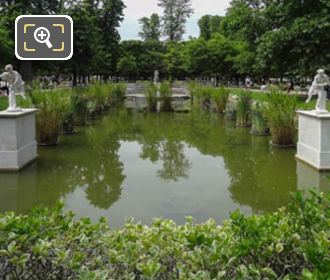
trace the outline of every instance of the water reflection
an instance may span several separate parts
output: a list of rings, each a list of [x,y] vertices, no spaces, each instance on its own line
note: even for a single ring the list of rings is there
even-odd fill
[[[193,215],[199,223],[211,217],[220,222],[238,207],[246,213],[259,213],[273,211],[288,204],[291,192],[313,186],[318,187],[322,190],[329,190],[329,181],[326,174],[321,174],[297,163],[294,158],[295,151],[274,149],[269,146],[268,137],[256,137],[251,135],[248,129],[236,128],[234,124],[225,122],[221,116],[196,111],[189,114],[140,114],[131,112],[125,109],[119,109],[94,122],[91,126],[79,129],[76,135],[62,137],[59,147],[39,149],[39,158],[37,162],[19,173],[0,173],[0,211],[13,210],[17,212],[25,212],[31,207],[37,205],[53,205],[59,200],[63,200],[67,208],[83,216],[87,215],[94,219],[107,215],[116,227],[122,225],[125,217],[132,216],[141,221],[148,222],[155,216],[161,216],[183,222],[186,215]]]

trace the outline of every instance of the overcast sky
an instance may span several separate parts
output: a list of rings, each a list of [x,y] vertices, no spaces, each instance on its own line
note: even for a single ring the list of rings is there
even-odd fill
[[[123,0],[126,6],[125,13],[125,18],[121,26],[120,31],[121,36],[123,40],[132,39],[138,39],[139,26],[138,21],[141,17],[147,16],[149,17],[152,13],[156,13],[161,14],[162,10],[157,6],[158,0]],[[187,33],[184,38],[187,38],[190,36],[196,37],[199,35],[199,31],[197,23],[199,18],[205,14],[218,15],[225,15],[226,10],[229,6],[230,0],[193,0],[194,13],[187,23]]]

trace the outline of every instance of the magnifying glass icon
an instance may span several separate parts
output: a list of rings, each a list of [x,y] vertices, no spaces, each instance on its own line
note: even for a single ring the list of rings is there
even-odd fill
[[[34,39],[39,43],[45,43],[49,49],[53,47],[49,39],[50,37],[50,33],[48,29],[44,27],[40,27],[36,29],[34,33]]]

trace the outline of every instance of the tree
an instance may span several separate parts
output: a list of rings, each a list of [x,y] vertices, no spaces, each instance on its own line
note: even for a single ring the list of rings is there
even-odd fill
[[[1,44],[7,45],[6,49],[10,48],[10,52],[14,54],[15,23],[16,17],[23,14],[55,14],[59,13],[60,6],[60,2],[57,0],[38,0],[24,1],[2,0],[0,3],[0,29],[3,29],[2,34],[7,37],[3,38],[1,35],[2,40],[6,39],[5,43],[1,42]],[[14,66],[19,68],[25,80],[32,80],[33,76],[33,64],[38,63],[26,60],[22,61],[14,60],[14,64],[11,60]],[[9,55],[10,56],[5,58],[7,63],[8,58],[13,59],[13,55]]]
[[[158,70],[163,73],[165,72],[165,68],[163,60],[163,56],[166,51],[166,47],[163,42],[155,41],[148,41],[144,42],[139,40],[130,40],[126,41],[122,41],[120,45],[121,58],[129,54],[133,56],[136,59],[139,75],[142,78],[148,79],[152,78],[155,70]]]
[[[208,15],[206,15],[199,19],[198,24],[200,31],[200,38],[202,38],[206,40],[209,40],[211,37],[210,19],[210,17],[212,16]]]
[[[126,54],[125,56],[120,59],[119,60],[117,66],[117,71],[123,76],[128,78],[129,79],[133,77],[136,77],[138,70],[138,69],[135,57],[134,56],[130,54]]]
[[[183,54],[183,64],[184,68],[190,76],[194,77],[204,75],[208,75],[211,73],[210,60],[210,54],[206,40],[202,38],[197,39],[193,39],[186,43],[184,47]]]
[[[161,32],[161,23],[159,15],[154,13],[155,14],[152,14],[150,18],[146,17],[140,18],[139,22],[141,26],[141,31],[139,32],[139,36],[145,41],[151,41],[151,40],[155,41],[159,41],[160,40]]]
[[[103,73],[106,78],[110,75],[116,73],[116,66],[120,55],[119,50],[120,35],[118,29],[118,28],[123,20],[123,11],[125,6],[122,0],[100,0],[98,5],[100,6],[98,25],[101,31],[101,39],[103,52],[102,53],[107,55],[104,58],[104,62]]]
[[[199,27],[200,31],[200,37],[204,39],[208,40],[215,34],[220,32],[221,20],[222,22],[223,17],[219,16],[216,16],[206,15],[202,17],[201,18],[198,22]]]
[[[184,59],[183,55],[184,47],[184,43],[176,42],[172,42],[168,43],[166,52],[164,56],[164,61],[166,72],[170,79],[180,78],[184,78],[186,73],[184,67]]]
[[[180,41],[185,33],[185,25],[188,19],[193,12],[191,5],[192,0],[159,0],[158,5],[164,9],[162,20],[163,22],[163,33],[167,38],[170,42],[176,41]]]
[[[95,24],[94,18],[92,17],[92,13],[90,3],[86,1],[78,5],[69,6],[66,12],[72,17],[74,24],[73,42],[73,46],[74,50],[73,55],[68,64],[70,68],[70,71],[73,75],[73,85],[77,85],[78,78],[83,77],[83,80],[87,74],[90,73],[91,67],[92,62],[96,52],[95,47],[95,38],[97,30]]]

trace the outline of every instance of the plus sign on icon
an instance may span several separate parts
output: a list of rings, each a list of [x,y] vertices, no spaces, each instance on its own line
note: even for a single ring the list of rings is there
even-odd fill
[[[15,27],[15,53],[18,59],[25,60],[67,60],[71,58],[73,53],[73,23],[71,17],[64,15],[23,15],[16,18]]]

